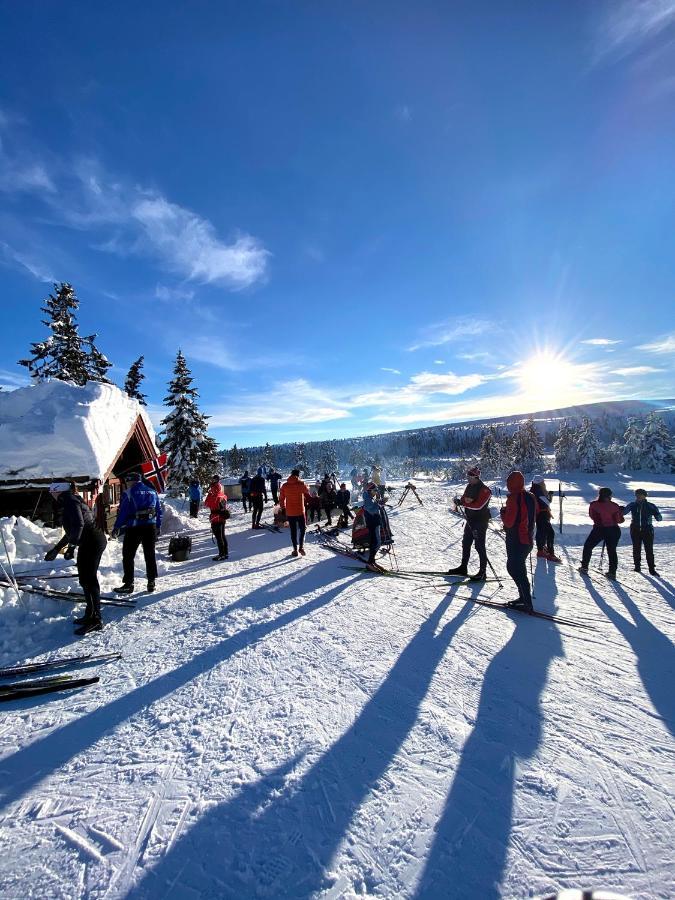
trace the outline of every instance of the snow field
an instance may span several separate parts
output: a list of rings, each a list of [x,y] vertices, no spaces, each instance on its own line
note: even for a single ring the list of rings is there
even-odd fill
[[[206,517],[173,520],[176,530],[193,527],[193,554],[184,564],[161,563],[157,594],[140,596],[135,611],[104,606],[105,631],[78,641],[71,634],[72,605],[4,591],[1,665],[49,653],[122,650],[124,659],[91,669],[102,681],[86,690],[5,704],[0,725],[0,898],[382,897],[522,898],[563,887],[610,886],[635,898],[665,898],[675,895],[673,782],[675,554],[675,491],[672,479],[646,487],[665,515],[655,534],[660,582],[633,573],[626,525],[619,549],[619,585],[594,577],[589,585],[575,571],[589,526],[585,511],[597,485],[582,480],[567,486],[561,567],[538,561],[535,577],[536,607],[595,624],[591,632],[476,606],[459,598],[478,589],[450,589],[443,581],[390,579],[349,571],[350,560],[333,554],[308,536],[306,558],[292,559],[288,534],[249,530],[250,517],[237,510],[227,525],[231,560],[216,564]],[[390,513],[400,568],[446,568],[459,560],[462,525],[447,512],[457,486],[419,481],[424,508],[413,499]],[[16,570],[56,568],[37,561],[44,553],[39,534],[19,545]],[[120,544],[111,541],[101,572],[106,589],[120,583]],[[504,545],[497,534],[488,536],[489,557],[505,577]],[[632,484],[605,480],[626,503]],[[495,600],[515,596],[507,577]],[[137,587],[144,587],[142,554],[138,551]],[[489,597],[498,585],[486,584],[479,595]]]

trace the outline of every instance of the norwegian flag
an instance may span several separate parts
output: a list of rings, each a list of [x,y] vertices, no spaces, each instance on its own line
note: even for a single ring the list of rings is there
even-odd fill
[[[167,454],[163,453],[157,457],[141,463],[141,469],[144,479],[152,484],[159,493],[165,492],[165,482],[168,469],[167,460]]]

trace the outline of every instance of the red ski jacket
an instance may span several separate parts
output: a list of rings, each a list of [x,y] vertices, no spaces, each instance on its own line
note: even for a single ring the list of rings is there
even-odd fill
[[[595,525],[602,527],[610,527],[624,523],[623,508],[612,501],[603,501],[595,500],[589,506],[589,515]]]

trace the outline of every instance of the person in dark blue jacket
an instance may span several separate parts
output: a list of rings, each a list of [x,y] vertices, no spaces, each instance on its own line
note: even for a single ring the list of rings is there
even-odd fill
[[[74,490],[69,482],[55,482],[50,487],[50,492],[56,500],[58,515],[65,533],[63,537],[44,557],[49,561],[54,560],[61,549],[67,545],[64,555],[64,559],[73,559],[77,548],[77,558],[76,563],[79,582],[85,595],[86,605],[84,617],[75,619],[75,623],[80,626],[74,633],[82,635],[94,630],[100,630],[102,626],[100,607],[100,587],[97,575],[102,554],[107,544],[106,538],[102,530],[95,525],[95,517],[83,499]]]
[[[633,548],[634,568],[636,572],[641,572],[641,552],[643,543],[649,571],[653,577],[659,577],[655,567],[655,562],[653,550],[654,536],[654,530],[652,520],[661,521],[662,517],[660,511],[654,504],[647,501],[647,491],[643,489],[637,489],[634,494],[636,499],[623,508],[623,514],[631,514],[630,534]]]
[[[126,475],[127,489],[123,494],[112,534],[113,538],[123,532],[123,585],[115,589],[115,593],[130,594],[134,589],[134,562],[138,546],[142,545],[145,560],[148,592],[154,592],[157,575],[155,548],[156,540],[161,527],[161,508],[158,496],[154,489],[142,480],[138,473],[130,473]]]
[[[241,487],[243,511],[247,512],[250,505],[250,499],[251,479],[247,469],[239,481]]]
[[[273,503],[276,505],[278,502],[278,494],[280,481],[282,477],[280,473],[274,468],[269,476],[270,486],[272,495]]]
[[[189,501],[189,515],[193,518],[197,518],[202,497],[201,487],[196,479],[190,482],[188,493]]]

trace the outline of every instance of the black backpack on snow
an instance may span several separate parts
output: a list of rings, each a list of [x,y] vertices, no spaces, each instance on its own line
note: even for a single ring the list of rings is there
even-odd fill
[[[171,560],[175,562],[186,561],[190,556],[192,545],[192,540],[190,535],[183,535],[173,536],[170,540],[168,550]]]

